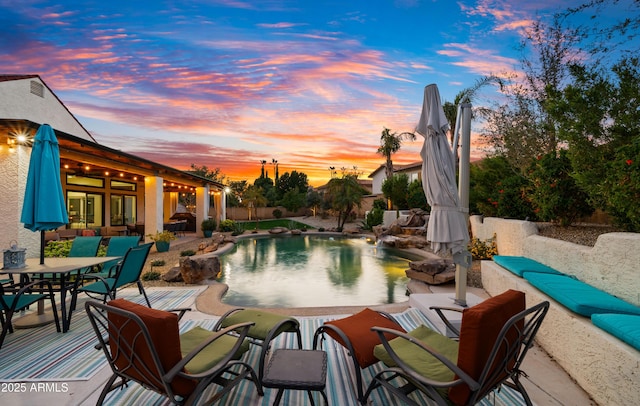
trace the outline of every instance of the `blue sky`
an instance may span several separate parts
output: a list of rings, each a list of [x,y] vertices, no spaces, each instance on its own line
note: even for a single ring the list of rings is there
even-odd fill
[[[329,180],[329,166],[356,168],[366,176],[384,162],[376,152],[384,126],[398,132],[413,130],[419,118],[424,85],[437,83],[444,101],[452,101],[457,93],[485,75],[512,73],[518,69],[518,46],[523,30],[536,18],[548,19],[552,13],[582,1],[481,0],[477,1],[425,0],[367,1],[209,0],[181,1],[0,1],[0,55],[4,64],[0,73],[39,74],[99,143],[185,170],[193,163],[219,169],[232,180],[255,179],[260,174],[260,160],[277,159],[282,173],[293,170],[305,172],[316,186]],[[406,142],[393,160],[398,165],[418,161],[421,141]],[[483,154],[478,146],[471,151],[475,158]],[[488,90],[485,103],[496,95]]]

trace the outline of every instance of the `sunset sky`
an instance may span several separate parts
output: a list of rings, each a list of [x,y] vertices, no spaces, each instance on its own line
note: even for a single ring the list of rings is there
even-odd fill
[[[184,170],[193,164],[219,169],[232,180],[254,179],[260,175],[260,160],[278,160],[280,174],[294,170],[306,173],[314,186],[329,180],[329,167],[356,169],[366,177],[385,160],[376,152],[384,126],[398,132],[413,131],[419,118],[424,85],[437,83],[444,101],[452,101],[457,93],[485,75],[517,71],[520,52],[516,49],[525,27],[538,17],[548,20],[552,13],[583,1],[530,0],[495,0],[461,1],[441,0],[295,1],[291,0],[89,1],[0,0],[0,73],[39,74],[99,143]],[[404,143],[393,163],[402,164],[418,161],[422,139]],[[472,156],[480,157],[483,150],[474,146]],[[488,90],[483,103],[498,95]]]

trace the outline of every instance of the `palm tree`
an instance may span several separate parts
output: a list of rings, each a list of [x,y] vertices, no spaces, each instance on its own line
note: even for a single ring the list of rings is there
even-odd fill
[[[443,109],[450,126],[450,142],[453,143],[454,133],[454,129],[457,118],[457,108],[459,104],[466,103],[473,103],[481,89],[486,86],[494,84],[499,86],[501,91],[506,83],[503,79],[494,75],[489,75],[480,78],[471,86],[460,91],[456,96],[453,103],[446,101],[443,105]],[[473,110],[473,115],[482,117],[487,115],[490,109],[483,107],[478,107]]]
[[[263,190],[259,187],[254,186],[256,185],[250,185],[246,190],[243,195],[243,204],[247,205],[248,211],[248,216],[250,221],[251,219],[252,207],[255,212],[255,216],[257,219],[257,207],[266,205],[267,201],[266,197],[263,194]]]
[[[380,154],[386,158],[385,169],[386,178],[390,180],[393,175],[393,165],[391,156],[400,149],[403,139],[408,139],[415,142],[416,134],[409,132],[404,132],[400,134],[392,133],[390,129],[384,127],[380,140],[380,146],[377,151]]]
[[[332,178],[328,184],[328,193],[330,196],[332,208],[338,212],[338,229],[341,230],[354,207],[360,207],[363,195],[365,194],[365,190],[360,186],[357,180],[357,175],[349,174],[345,174],[340,178]]]

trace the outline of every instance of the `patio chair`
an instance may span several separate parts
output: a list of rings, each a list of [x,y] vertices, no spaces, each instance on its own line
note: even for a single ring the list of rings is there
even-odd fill
[[[117,269],[114,276],[105,278],[95,274],[86,274],[82,275],[73,292],[71,304],[71,309],[75,309],[77,301],[77,297],[79,293],[84,293],[93,298],[100,297],[104,303],[107,298],[115,299],[117,290],[122,287],[129,284],[136,283],[139,291],[144,297],[148,307],[152,307],[140,279],[143,268],[151,247],[154,243],[147,243],[130,248],[126,253],[121,263],[117,264]],[[84,282],[92,279],[96,281],[85,285]],[[83,286],[79,286],[82,282]]]
[[[109,241],[106,252],[106,257],[123,257],[129,249],[138,245],[142,236],[114,236],[109,239]],[[92,274],[96,274],[104,278],[108,278],[114,276],[118,265],[123,259],[116,259],[111,261],[105,262],[99,272],[92,272]]]
[[[416,401],[407,395],[414,391],[419,391],[440,405],[474,405],[502,385],[506,385],[520,392],[527,405],[532,405],[531,401],[519,378],[522,373],[520,367],[548,310],[549,302],[545,301],[525,310],[525,297],[523,292],[510,290],[463,311],[459,341],[447,337],[422,325],[408,334],[385,328],[373,327],[382,342],[373,353],[389,367],[375,375],[362,401],[363,405],[372,392],[381,387],[400,399],[404,404],[417,405]],[[398,337],[391,339],[386,338],[385,333]]]
[[[102,240],[102,236],[77,236],[73,241],[68,257],[93,257],[97,255],[100,244]]]
[[[345,348],[351,358],[356,379],[357,401],[363,401],[365,390],[361,371],[380,361],[373,354],[374,347],[381,343],[377,334],[370,329],[375,326],[384,327],[405,332],[398,322],[388,313],[366,308],[360,312],[345,318],[326,322],[315,331],[313,343],[313,349],[321,347],[327,335]]]
[[[13,314],[17,311],[22,310],[42,299],[49,298],[51,302],[52,309],[56,326],[57,332],[61,332],[60,324],[51,283],[47,281],[36,281],[27,284],[14,293],[6,292],[0,284],[0,322],[2,329],[0,336],[0,349],[8,332],[13,333],[12,320]],[[38,290],[47,293],[29,293],[35,285],[39,285]]]
[[[259,396],[263,395],[255,373],[251,366],[239,360],[249,347],[245,337],[252,323],[245,323],[214,332],[198,327],[192,329],[183,334],[179,334],[178,317],[172,313],[149,308],[118,298],[105,304],[94,300],[85,303],[85,308],[92,326],[112,372],[101,393],[97,404],[102,405],[108,393],[133,381],[168,398],[171,403],[178,405],[211,404],[227,393],[246,378],[256,385]],[[212,394],[205,402],[201,397],[204,391],[213,384],[221,385],[221,389]],[[232,329],[240,334],[236,337],[227,335]]]

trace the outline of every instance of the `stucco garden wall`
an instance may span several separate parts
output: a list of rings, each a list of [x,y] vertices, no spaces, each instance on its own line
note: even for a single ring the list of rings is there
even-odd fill
[[[470,221],[473,236],[483,240],[491,238],[495,233],[499,255],[519,255],[531,258],[567,274],[573,275],[591,285],[629,302],[640,306],[640,245],[640,233],[610,233],[601,235],[593,248],[537,235],[537,224],[527,221],[471,216]]]
[[[590,319],[572,312],[531,285],[525,280],[504,269],[492,261],[482,261],[481,271],[483,287],[492,297],[508,289],[516,289],[526,293],[528,307],[547,299],[552,305],[536,338],[538,342],[597,403],[603,405],[623,405],[640,404],[640,392],[637,387],[640,382],[640,352],[592,324]],[[532,222],[474,216],[470,219],[473,236],[483,240],[496,236],[498,251],[500,255],[520,255],[534,259],[567,274],[573,275],[591,285],[636,305],[640,305],[640,233],[612,233],[601,235],[593,248],[537,235],[537,226]]]

